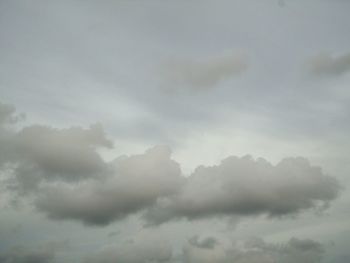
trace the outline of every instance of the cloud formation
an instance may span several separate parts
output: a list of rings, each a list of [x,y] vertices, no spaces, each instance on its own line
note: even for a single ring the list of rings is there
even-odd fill
[[[335,179],[323,173],[319,167],[311,166],[305,158],[287,158],[274,165],[261,158],[256,160],[248,156],[240,158],[232,156],[223,160],[219,165],[210,167],[201,166],[196,169],[178,194],[167,199],[159,201],[157,205],[146,213],[145,218],[152,223],[156,224],[180,218],[195,219],[216,216],[241,215],[256,215],[265,214],[271,217],[276,217],[294,214],[307,209],[328,207],[329,202],[337,197],[340,187]]]
[[[20,153],[20,157],[31,163],[31,169],[39,170],[46,178],[59,177],[69,180],[74,180],[78,177],[88,177],[97,175],[103,173],[106,168],[106,165],[96,150],[99,147],[112,148],[112,142],[105,137],[101,124],[95,124],[86,129],[79,127],[72,127],[65,129],[57,129],[39,125],[35,125],[23,128],[15,138],[16,147]]]
[[[5,104],[1,102],[0,103],[0,127],[4,128],[3,127],[3,125],[14,123],[18,121],[20,119],[24,117],[23,115],[17,115],[15,114],[16,110],[14,106],[9,104]]]
[[[163,74],[169,86],[177,87],[186,87],[200,90],[213,88],[221,81],[228,79],[233,76],[241,73],[247,69],[248,65],[246,58],[242,55],[231,53],[227,53],[222,55],[201,60],[181,60],[173,61],[164,66],[163,70]]]
[[[170,262],[172,255],[172,250],[170,246],[166,241],[162,240],[153,240],[142,238],[136,238],[123,243],[119,245],[111,245],[102,249],[101,251],[93,255],[88,256],[83,263],[112,263],[116,262],[121,263],[145,263],[154,262],[152,263]]]
[[[16,102],[18,109],[34,113],[24,122],[12,105],[0,104],[0,252],[9,261],[15,261],[5,250],[15,244],[24,245],[28,253],[44,240],[71,240],[72,248],[56,254],[52,263],[82,262],[86,254],[110,244],[92,257],[90,262],[149,261],[167,260],[168,256],[157,256],[157,252],[146,246],[164,244],[162,240],[146,239],[144,245],[139,241],[127,242],[129,238],[145,232],[155,236],[164,235],[173,247],[172,263],[186,262],[177,255],[182,253],[182,245],[188,240],[188,261],[244,263],[284,263],[315,262],[311,254],[322,255],[315,249],[297,249],[287,243],[290,237],[309,237],[330,245],[323,263],[349,263],[350,224],[349,216],[350,122],[349,88],[350,74],[346,58],[350,53],[350,0],[272,1],[163,1],[124,1],[0,1],[0,99]],[[338,178],[342,187],[341,198],[335,199],[340,193],[335,178],[323,183],[323,176],[313,176],[311,169],[299,169],[294,157],[290,168],[281,170],[277,179],[260,167],[252,172],[242,169],[228,168],[225,176],[220,161],[232,154],[240,157],[246,153],[264,157],[272,163],[272,172],[281,159],[288,156],[310,157],[310,166],[319,165],[325,170],[314,173]],[[306,63],[321,50],[329,50],[314,71]],[[265,241],[252,240],[231,245],[230,239],[244,238],[256,234],[266,237]],[[170,144],[175,153],[169,157],[167,147],[147,150],[157,144]],[[331,208],[322,216],[311,214],[330,204]],[[95,121],[102,123],[111,134],[105,134]],[[194,164],[203,164],[203,172],[194,171]],[[161,159],[176,163],[182,173]],[[223,238],[195,236],[196,232]],[[123,152],[129,156],[110,161]],[[143,224],[153,224],[159,224],[145,229]],[[284,246],[296,252],[282,251]],[[147,166],[153,159],[154,169]],[[167,177],[171,170],[177,175]],[[239,53],[220,53],[225,50]],[[255,169],[255,163],[246,165]]]
[[[350,71],[350,53],[345,54],[335,57],[337,56],[331,56],[331,54],[327,53],[322,53],[310,59],[309,64],[309,69],[312,74],[319,75],[325,75],[334,76],[344,74]]]
[[[27,126],[17,131],[14,125],[19,120],[21,115],[16,115],[14,106],[0,104],[0,141],[1,145],[0,156],[0,167],[5,164],[13,170],[13,173],[16,178],[16,184],[12,186],[23,192],[35,190],[42,181],[62,180],[65,181],[77,181],[81,179],[102,176],[108,172],[108,166],[97,152],[98,148],[112,148],[112,142],[106,138],[101,124],[94,124],[87,128],[83,128],[77,126],[64,129],[59,129],[41,125],[33,125]]]
[[[55,254],[55,248],[52,246],[43,246],[43,247],[36,249],[29,249],[21,247],[14,247],[4,252],[0,252],[0,263],[47,263],[54,262]]]
[[[313,263],[320,262],[325,252],[324,247],[319,243],[315,241],[307,239],[303,240],[295,238],[291,238],[286,244],[270,244],[261,239],[256,238],[241,242],[234,243],[231,247],[225,247],[221,245],[218,245],[212,248],[204,248],[189,244],[183,249],[183,262],[188,263],[212,263],[210,262],[225,263],[231,262],[240,263],[272,263],[276,262],[285,263]]]
[[[189,239],[188,243],[184,245],[182,251],[177,255],[174,254],[170,245],[167,241],[158,239],[159,240],[140,238],[133,239],[118,245],[110,245],[100,250],[100,251],[85,258],[84,263],[110,263],[115,262],[126,263],[153,262],[157,263],[164,262],[195,263],[227,263],[231,262],[240,263],[273,263],[277,262],[284,263],[313,263],[320,262],[324,255],[325,251],[324,247],[321,243],[308,239],[302,239],[292,238],[285,243],[274,244],[265,242],[262,238],[251,238],[247,240],[233,242],[229,244],[225,244],[213,237],[208,237],[200,240],[198,236]],[[208,246],[202,244],[208,242],[212,245]]]
[[[255,160],[248,156],[241,158],[232,156],[222,161],[221,165],[210,167],[199,166],[192,175],[186,178],[182,176],[179,166],[176,162],[170,159],[170,150],[165,147],[155,147],[144,154],[116,159],[114,163],[115,169],[113,176],[105,180],[99,181],[93,180],[75,185],[65,183],[48,187],[42,191],[36,202],[37,207],[51,218],[56,219],[72,219],[79,220],[87,224],[104,225],[138,211],[145,210],[144,219],[150,224],[160,224],[168,221],[186,218],[190,220],[208,218],[218,216],[235,216],[266,215],[272,217],[277,217],[296,214],[306,209],[322,209],[327,207],[331,201],[337,197],[339,190],[339,185],[335,179],[322,173],[322,169],[310,165],[305,158],[292,158],[284,159],[275,166],[262,159]]]
[[[1,132],[1,159],[8,176],[8,188],[16,191],[20,194],[31,193],[37,209],[53,219],[74,220],[90,225],[106,225],[114,221],[122,219],[129,215],[141,212],[148,225],[155,225],[184,218],[190,220],[217,217],[266,215],[270,217],[277,217],[296,214],[307,209],[324,209],[337,197],[340,188],[336,179],[323,173],[320,167],[311,166],[305,158],[287,158],[274,165],[261,158],[256,160],[249,156],[239,157],[231,156],[223,160],[218,166],[199,166],[189,177],[183,176],[179,164],[171,158],[171,150],[165,146],[157,146],[148,150],[143,154],[119,157],[109,162],[104,161],[97,151],[99,147],[112,148],[112,142],[106,138],[101,126],[97,124],[88,128],[74,127],[60,129],[39,125],[31,125],[18,130],[1,125]],[[7,125],[16,119],[14,109],[3,105],[1,109],[2,122]]]
[[[154,205],[159,198],[165,197],[176,193],[185,179],[181,175],[179,165],[174,161],[170,159],[170,151],[168,147],[157,146],[149,150],[144,154],[136,155],[128,157],[120,157],[113,162],[113,175],[106,179],[99,181],[93,180],[75,185],[68,184],[49,186],[42,191],[37,200],[36,204],[40,211],[47,213],[50,218],[59,219],[72,219],[79,220],[87,224],[104,225],[116,220]]]
[[[12,143],[14,134],[13,130],[10,129],[10,127],[24,117],[23,115],[18,115],[17,116],[16,111],[14,106],[8,104],[4,104],[0,102],[0,143],[1,147],[0,154],[0,169],[2,165],[3,165],[8,161],[14,158],[14,148]]]
[[[200,239],[198,235],[195,235],[188,240],[191,245],[201,248],[208,249],[213,249],[218,243],[216,239],[212,237],[208,237],[203,239]]]

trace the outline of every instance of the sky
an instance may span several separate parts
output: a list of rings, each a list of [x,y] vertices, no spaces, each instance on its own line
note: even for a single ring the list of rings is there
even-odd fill
[[[346,263],[350,261],[349,245],[350,241],[350,151],[350,48],[350,1],[344,0],[154,0],[54,1],[0,0],[0,263],[296,263]]]

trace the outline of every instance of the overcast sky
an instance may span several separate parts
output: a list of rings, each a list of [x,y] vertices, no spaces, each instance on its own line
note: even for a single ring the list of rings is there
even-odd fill
[[[350,241],[350,136],[350,0],[186,0],[172,1],[156,0],[52,1],[0,0],[0,263],[229,263],[350,263],[349,245]]]

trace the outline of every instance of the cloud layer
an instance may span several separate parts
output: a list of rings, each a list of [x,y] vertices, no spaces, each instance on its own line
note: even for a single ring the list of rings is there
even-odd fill
[[[158,263],[162,262],[201,263],[227,263],[231,262],[240,263],[273,263],[277,262],[282,263],[313,263],[320,262],[324,255],[325,251],[324,247],[321,243],[308,239],[302,239],[292,238],[285,243],[275,244],[266,242],[262,239],[258,238],[253,238],[243,241],[237,241],[230,244],[224,244],[215,238],[211,237],[200,239],[196,236],[189,240],[184,246],[180,254],[176,255],[172,251],[171,246],[165,240],[159,240],[140,238],[130,240],[119,245],[110,245],[101,249],[98,253],[92,254],[85,259],[84,263],[110,263],[114,262],[129,263],[134,263],[153,262]]]
[[[226,263],[349,263],[350,224],[349,220],[350,122],[350,33],[350,0],[273,1],[50,1],[0,1],[0,102],[0,137],[0,263],[68,263],[72,262],[187,263],[195,262]],[[68,240],[72,246],[52,253],[40,247],[41,242]],[[251,236],[264,238],[242,241]],[[139,235],[150,235],[142,240],[137,239]],[[320,261],[325,247],[328,251]]]
[[[14,125],[19,119],[20,115],[16,115],[14,107],[8,105],[0,104],[0,141],[1,145],[0,156],[0,167],[5,164],[13,170],[13,174],[16,179],[14,187],[23,192],[27,192],[36,189],[41,182],[46,181],[80,181],[78,180],[94,177],[101,177],[108,172],[108,166],[97,152],[98,148],[112,148],[112,142],[106,138],[101,125],[99,124],[92,125],[88,128],[84,128],[77,126],[64,129],[59,129],[41,125],[29,125],[17,131]]]
[[[255,160],[249,156],[240,158],[232,156],[222,161],[219,165],[211,167],[200,166],[189,178],[179,194],[166,200],[161,200],[156,207],[150,209],[146,215],[147,219],[155,224],[178,218],[196,219],[216,216],[239,215],[254,215],[265,214],[272,217],[294,214],[306,209],[327,207],[330,201],[337,197],[339,186],[335,179],[323,173],[319,167],[311,166],[305,158],[288,158],[281,161],[275,166],[263,159]]]
[[[0,263],[47,263],[54,262],[55,255],[55,251],[54,247],[50,246],[43,246],[43,247],[36,249],[31,249],[20,247],[14,247],[4,252],[0,253]]]
[[[3,170],[7,170],[7,188],[14,190],[22,195],[29,194],[34,197],[34,204],[38,210],[46,214],[49,218],[75,220],[92,225],[105,225],[142,211],[147,224],[159,224],[169,221],[185,218],[191,220],[227,216],[247,216],[266,215],[272,217],[277,217],[296,214],[307,209],[322,209],[328,207],[329,203],[336,198],[339,192],[339,186],[336,179],[323,173],[320,167],[311,166],[307,159],[301,157],[284,159],[275,165],[261,158],[255,160],[249,156],[241,157],[231,156],[223,160],[218,166],[200,166],[188,177],[183,176],[179,164],[171,158],[171,150],[165,146],[159,146],[149,149],[143,154],[119,157],[109,162],[104,161],[98,152],[99,147],[112,148],[112,142],[106,138],[101,125],[93,125],[88,128],[75,127],[60,129],[39,125],[31,125],[17,131],[10,125],[16,118],[14,109],[8,106],[2,106],[0,116],[2,121],[1,132],[2,144],[6,147],[1,147]]]
[[[50,218],[59,219],[73,219],[81,221],[87,224],[104,225],[116,220],[154,205],[158,199],[176,193],[185,179],[181,177],[179,165],[170,158],[170,150],[166,147],[155,147],[143,154],[119,158],[113,162],[113,175],[103,180],[98,181],[94,180],[75,185],[67,184],[51,186],[43,189],[36,202],[37,207],[42,211],[48,214]]]
[[[130,240],[119,245],[110,245],[102,249],[98,253],[88,256],[84,261],[84,263],[111,263],[115,262],[122,263],[144,263],[153,262],[155,263],[170,262],[172,258],[172,250],[170,245],[166,241],[157,239],[146,239],[143,237]]]
[[[210,262],[225,263],[231,262],[240,263],[272,263],[276,262],[285,263],[313,263],[320,262],[323,256],[325,251],[323,247],[320,243],[308,239],[304,240],[293,238],[284,244],[270,244],[261,239],[255,239],[236,243],[229,247],[225,247],[219,244],[211,248],[205,248],[189,244],[184,248],[183,258],[183,262],[190,263],[212,263]]]

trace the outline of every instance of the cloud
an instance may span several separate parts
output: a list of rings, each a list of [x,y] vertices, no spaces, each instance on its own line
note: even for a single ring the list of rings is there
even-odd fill
[[[210,167],[199,166],[192,175],[186,178],[182,176],[179,166],[176,162],[170,159],[170,150],[166,147],[156,147],[149,150],[145,154],[117,159],[114,163],[115,169],[114,175],[103,181],[90,181],[76,185],[67,184],[50,186],[43,190],[36,202],[37,207],[51,218],[56,219],[72,219],[79,220],[87,224],[104,225],[142,210],[146,210],[143,218],[150,224],[160,224],[168,221],[186,218],[190,220],[208,218],[218,216],[231,216],[236,215],[245,216],[260,215],[264,214],[270,217],[277,217],[296,214],[306,209],[322,209],[327,207],[331,201],[337,197],[339,190],[339,185],[334,178],[324,174],[320,168],[311,166],[305,158],[286,158],[274,166],[263,159],[255,160],[248,156],[242,158],[230,157],[222,161],[221,165]]]
[[[30,162],[30,169],[35,169],[36,172],[40,171],[46,178],[59,177],[69,180],[74,180],[78,177],[88,177],[97,175],[103,173],[107,166],[95,149],[99,147],[112,148],[112,142],[105,137],[101,124],[95,124],[86,129],[79,127],[72,127],[65,129],[59,129],[38,125],[33,125],[22,129],[15,138],[16,147],[20,153],[20,158],[24,158],[23,162]]]
[[[14,106],[9,104],[5,104],[0,102],[0,126],[4,126],[3,125],[15,123],[24,117],[24,115],[16,115],[15,112],[16,111]]]
[[[274,165],[261,158],[256,160],[249,156],[240,158],[233,156],[226,158],[218,165],[210,167],[200,165],[189,177],[183,176],[179,164],[171,158],[171,150],[165,146],[157,146],[148,150],[143,154],[123,156],[109,162],[104,161],[98,152],[99,147],[112,148],[112,142],[106,137],[100,124],[96,124],[86,128],[76,126],[64,129],[60,129],[39,125],[30,125],[16,131],[11,124],[10,127],[0,126],[1,158],[3,164],[2,173],[7,175],[6,188],[18,193],[23,197],[27,193],[31,193],[35,207],[52,219],[75,220],[90,225],[105,225],[133,214],[141,212],[148,225],[154,225],[183,218],[191,220],[215,217],[247,216],[266,215],[270,217],[293,215],[308,209],[324,209],[338,196],[340,188],[336,179],[323,173],[320,167],[311,166],[305,158],[287,158]],[[13,108],[1,106],[2,123],[12,123],[15,112]]]
[[[55,254],[55,248],[52,246],[43,246],[43,247],[36,249],[31,249],[20,247],[14,247],[4,252],[0,252],[0,263],[47,263],[54,262]]]
[[[14,106],[8,104],[4,104],[0,102],[0,147],[1,145],[0,152],[0,167],[14,157],[14,151],[12,143],[13,138],[14,134],[13,130],[10,129],[12,125],[24,118],[24,115],[18,115],[17,116],[16,111]]]
[[[188,263],[212,263],[210,262],[225,263],[231,262],[240,263],[272,263],[276,262],[287,263],[313,263],[320,262],[323,256],[325,251],[323,247],[320,243],[308,239],[302,240],[294,238],[290,239],[286,244],[271,244],[267,243],[261,239],[255,238],[256,239],[251,239],[244,242],[237,242],[228,247],[218,245],[210,249],[200,247],[189,244],[183,249],[183,262]]]
[[[345,263],[350,262],[350,254],[347,254],[343,255],[339,255],[332,261],[330,262],[333,263]]]
[[[220,56],[212,57],[202,60],[181,60],[173,61],[165,65],[163,69],[163,75],[169,85],[177,88],[180,87],[187,87],[200,90],[213,88],[221,81],[228,79],[233,76],[241,73],[247,69],[247,62],[245,57],[239,54],[227,53]]]
[[[345,54],[335,57],[336,56],[331,56],[331,54],[326,53],[322,53],[310,59],[308,63],[310,72],[315,75],[322,75],[335,76],[339,75],[344,74],[350,71],[350,53]]]
[[[210,167],[201,166],[188,178],[186,183],[178,194],[169,198],[160,201],[144,215],[151,224],[157,224],[171,220],[182,218],[193,219],[198,219],[216,216],[245,215],[256,215],[265,214],[271,217],[275,217],[296,214],[303,210],[328,207],[329,202],[337,197],[340,187],[335,179],[323,173],[319,167],[311,166],[305,158],[286,158],[274,166],[262,158],[255,160],[248,156],[240,158],[232,156],[223,160],[219,165]]]
[[[39,210],[47,213],[50,218],[59,219],[72,219],[79,220],[87,224],[104,225],[145,208],[152,206],[158,198],[168,196],[176,193],[184,180],[181,176],[179,165],[174,161],[170,159],[170,151],[168,147],[157,146],[149,150],[144,154],[118,158],[113,163],[113,175],[102,181],[90,181],[76,185],[68,184],[52,186],[45,188],[38,197],[36,204]]]
[[[189,243],[194,246],[201,248],[211,249],[215,247],[217,243],[217,241],[216,239],[212,237],[208,237],[202,240],[199,239],[199,236],[195,235],[197,236],[194,236],[189,239]]]
[[[54,180],[74,181],[86,178],[94,177],[98,177],[108,172],[108,166],[97,152],[98,148],[112,148],[112,142],[106,138],[101,124],[94,124],[87,128],[83,128],[77,126],[64,129],[59,129],[41,125],[31,125],[17,130],[14,124],[20,120],[21,115],[16,115],[14,106],[0,104],[0,167],[5,164],[12,169],[16,179],[12,187],[24,192],[35,190],[38,186],[40,182]]]
[[[97,253],[87,256],[83,262],[86,263],[108,263],[117,261],[121,263],[164,262],[199,263],[227,263],[231,262],[240,263],[273,263],[277,262],[284,263],[313,263],[320,262],[325,254],[325,247],[320,243],[310,239],[302,239],[292,238],[284,243],[269,243],[259,238],[251,238],[244,240],[240,240],[233,242],[227,242],[219,240],[213,237],[200,238],[197,236],[192,237],[183,247],[182,251],[178,254],[173,253],[170,244],[165,240],[142,235],[118,245],[110,245],[103,248]],[[208,241],[211,245],[210,246],[202,245]]]
[[[136,238],[123,243],[118,245],[111,245],[102,249],[101,251],[93,255],[88,256],[83,263],[112,263],[116,262],[121,263],[147,263],[151,262],[155,263],[168,262],[172,259],[172,250],[170,246],[166,241],[157,239],[141,238]]]

